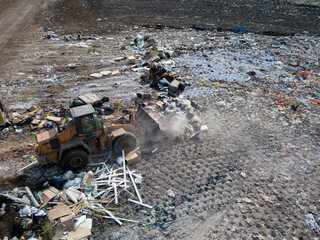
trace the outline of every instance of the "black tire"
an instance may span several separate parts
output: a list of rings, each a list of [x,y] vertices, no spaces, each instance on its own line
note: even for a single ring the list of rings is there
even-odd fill
[[[125,153],[127,153],[133,150],[137,147],[137,139],[133,133],[127,132],[126,134],[119,137],[114,140],[113,147],[113,151],[117,154],[121,154],[123,149],[124,151],[125,149]]]
[[[84,150],[77,148],[68,151],[64,154],[61,161],[61,165],[64,169],[68,170],[75,171],[81,170],[85,168],[88,162],[89,158],[87,153]]]

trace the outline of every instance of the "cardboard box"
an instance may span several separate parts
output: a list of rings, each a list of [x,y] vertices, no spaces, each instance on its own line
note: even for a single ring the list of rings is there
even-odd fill
[[[84,227],[86,228],[79,228],[74,231],[68,233],[68,238],[66,239],[71,240],[81,239],[87,237],[91,235],[91,231],[89,227]]]
[[[87,94],[80,96],[79,95],[79,99],[83,101],[83,102],[87,104],[91,104],[93,105],[100,102],[101,100],[96,94],[92,93],[87,93]]]
[[[44,191],[42,195],[41,196],[41,197],[43,201],[42,207],[43,206],[44,206],[53,198],[57,195],[59,194],[59,192],[56,188],[52,187],[51,186],[48,190]]]
[[[72,212],[69,207],[65,205],[65,204],[61,202],[53,209],[48,212],[48,218],[49,220],[53,220],[64,217],[69,216],[73,217]]]
[[[177,80],[173,80],[170,85],[169,87],[169,91],[173,93],[176,93],[178,91],[180,83],[181,82]]]
[[[74,222],[73,215],[71,214],[68,215],[60,218],[61,223],[65,225],[66,226],[66,230],[69,231],[73,231],[74,229]]]
[[[132,154],[127,156],[126,159],[126,164],[129,165],[133,165],[133,164],[138,162],[139,160],[139,156],[135,153]]]

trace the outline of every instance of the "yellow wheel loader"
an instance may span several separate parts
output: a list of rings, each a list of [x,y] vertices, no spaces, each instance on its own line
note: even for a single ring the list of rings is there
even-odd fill
[[[60,164],[65,169],[75,171],[85,168],[89,160],[89,156],[93,153],[103,151],[111,148],[115,153],[120,154],[124,149],[126,153],[134,150],[137,146],[137,142],[136,133],[132,124],[107,124],[103,125],[100,121],[92,105],[88,104],[72,108],[66,114],[67,123],[64,130],[62,132],[57,122],[54,128],[36,135],[36,146],[38,158],[38,162],[43,164],[50,163]],[[131,123],[133,120],[133,116],[131,115]]]

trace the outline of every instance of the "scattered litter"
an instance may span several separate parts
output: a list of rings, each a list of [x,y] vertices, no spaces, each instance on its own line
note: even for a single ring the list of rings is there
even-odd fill
[[[92,77],[99,78],[103,76],[102,74],[98,73],[94,73],[89,75]]]
[[[316,220],[313,215],[313,214],[310,213],[305,216],[306,222],[307,225],[310,230],[313,231],[319,235],[320,235],[320,219],[318,216],[318,223]]]
[[[127,200],[132,203],[148,208],[153,207],[143,202],[141,195],[136,184],[136,179],[141,179],[141,176],[133,171],[126,165],[126,161],[122,161],[120,167],[114,164],[109,166],[103,163],[91,171],[75,174],[69,171],[55,178],[55,183],[59,179],[67,183],[73,182],[68,185],[66,183],[60,191],[52,186],[45,190],[41,195],[41,207],[28,187],[19,189],[19,197],[15,191],[2,192],[1,195],[6,197],[16,202],[20,207],[19,214],[25,218],[27,217],[31,223],[37,224],[36,219],[43,218],[47,218],[51,221],[44,223],[54,230],[59,222],[63,223],[66,227],[63,233],[58,231],[61,236],[65,236],[69,239],[80,239],[92,235],[93,221],[88,214],[98,215],[105,219],[114,220],[117,224],[122,225],[122,221],[138,223],[138,221],[124,218],[118,218],[114,212],[109,211],[110,207],[108,207],[111,203],[118,205],[121,197],[127,196]],[[4,203],[0,210],[0,214],[4,215],[6,206]],[[30,201],[24,201],[26,195],[32,200]],[[121,159],[126,159],[124,151]],[[135,194],[130,191],[132,187],[134,190]],[[135,153],[137,149],[130,153],[131,154]],[[40,237],[37,234],[33,237]],[[34,206],[30,206],[31,202]],[[39,193],[33,192],[37,195]]]
[[[267,202],[274,203],[274,199],[275,201],[274,197],[270,196],[263,196],[262,199]]]
[[[6,208],[6,204],[4,203],[2,203],[0,211],[0,218],[2,216],[6,213],[5,208]]]
[[[245,27],[237,26],[236,30],[235,28],[235,33],[242,34],[244,33],[245,29]]]
[[[169,189],[168,191],[167,189],[167,196],[170,198],[175,198],[175,192],[174,194],[173,190]]]

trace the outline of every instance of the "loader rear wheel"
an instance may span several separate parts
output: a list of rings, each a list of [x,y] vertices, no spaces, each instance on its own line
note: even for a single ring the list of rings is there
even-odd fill
[[[65,153],[61,161],[61,165],[64,169],[69,170],[75,171],[84,169],[86,167],[89,158],[87,153],[84,150],[80,149],[74,149]]]
[[[122,150],[125,150],[125,153],[127,153],[133,150],[137,147],[137,139],[133,133],[127,132],[127,133],[115,139],[113,145],[113,149],[116,154],[118,154],[122,153]]]

